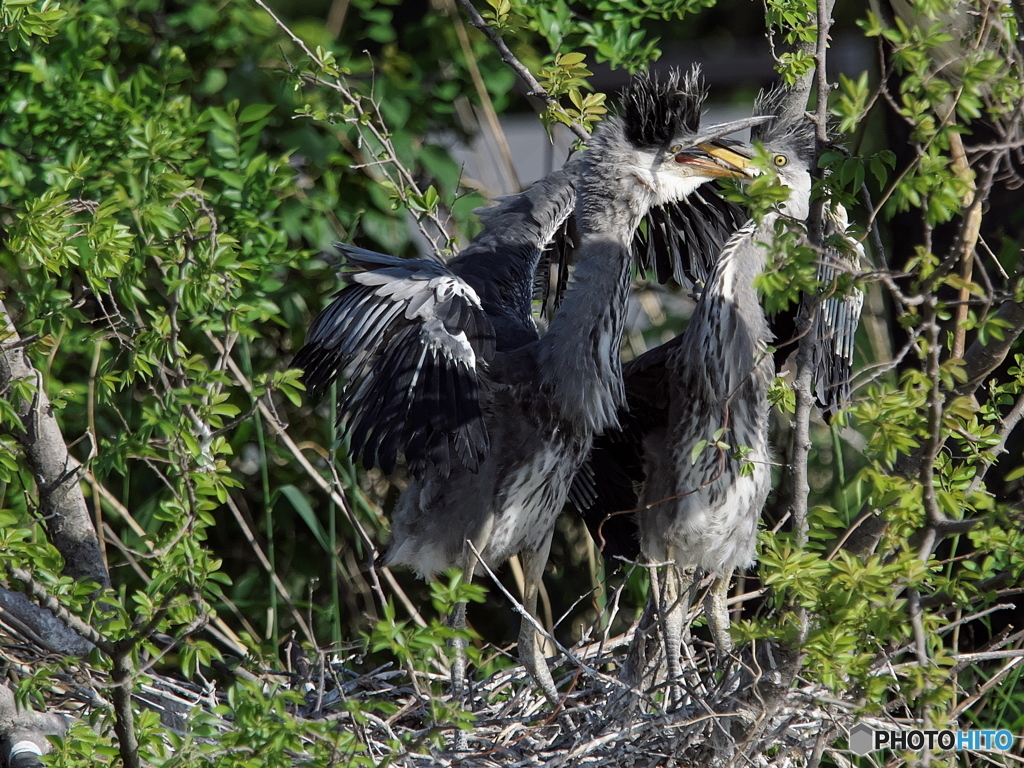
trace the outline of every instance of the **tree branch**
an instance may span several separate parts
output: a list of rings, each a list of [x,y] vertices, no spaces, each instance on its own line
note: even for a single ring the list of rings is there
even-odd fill
[[[27,380],[34,383],[36,391],[32,400],[19,398],[13,404],[24,428],[15,434],[37,483],[39,495],[39,511],[51,542],[65,559],[64,573],[72,578],[93,580],[104,588],[111,584],[97,534],[60,429],[45,391],[41,374],[29,362],[17,331],[2,300],[0,300],[0,340],[0,391],[10,400],[10,387],[15,382]]]
[[[38,647],[52,653],[82,659],[92,651],[94,644],[72,629],[60,618],[51,611],[34,603],[20,592],[0,587],[0,613],[3,623],[11,626]]]
[[[471,24],[478,29],[487,37],[498,52],[502,59],[519,77],[528,89],[527,95],[540,99],[550,108],[564,113],[564,109],[540,84],[525,65],[520,62],[510,50],[501,37],[489,27],[470,0],[459,0],[466,11]],[[578,123],[572,121],[568,127],[583,141],[589,140],[589,135],[584,127]]]
[[[953,390],[954,396],[972,395],[991,373],[1002,364],[1013,345],[1024,330],[1024,303],[1006,301],[996,313],[994,317],[1006,323],[1008,327],[1002,329],[1003,339],[990,337],[987,344],[982,344],[977,340],[969,347],[964,355],[964,370],[968,379]]]
[[[811,446],[809,423],[812,405],[812,365],[815,340],[808,332],[819,306],[815,305],[800,320],[801,326],[797,329],[800,336],[796,357],[797,373],[793,384],[796,401],[793,430],[793,448],[790,463],[792,495],[790,509],[793,519],[797,545],[801,547],[806,543],[808,502],[810,490],[808,476],[808,458]],[[817,104],[813,119],[817,127],[817,136],[820,143],[827,141],[827,95],[829,91],[826,67],[827,44],[834,0],[818,0],[817,12],[818,32],[814,46],[815,68],[798,79],[787,95],[782,111],[788,114],[801,114],[805,111],[813,79],[817,79]],[[820,247],[821,239],[822,201],[817,201],[808,224],[808,235],[813,246]],[[812,47],[811,42],[797,46],[809,53]]]

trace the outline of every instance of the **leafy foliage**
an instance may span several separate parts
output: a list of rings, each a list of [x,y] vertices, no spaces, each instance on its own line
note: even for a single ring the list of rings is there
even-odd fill
[[[265,688],[230,673],[234,665],[280,670],[290,633],[318,661],[337,653],[359,671],[394,664],[427,703],[429,724],[419,735],[387,745],[393,755],[444,747],[445,729],[468,728],[472,718],[442,696],[452,633],[441,617],[460,601],[483,617],[463,639],[481,675],[509,664],[488,645],[507,639],[510,611],[454,575],[426,587],[402,576],[384,584],[367,564],[385,539],[385,512],[403,482],[356,471],[335,433],[329,404],[310,410],[290,360],[311,317],[337,287],[328,244],[339,238],[398,254],[413,252],[410,218],[442,253],[474,233],[470,211],[482,202],[438,137],[472,133],[466,114],[509,109],[513,78],[489,43],[448,10],[412,11],[406,4],[352,0],[343,25],[292,17],[287,35],[266,12],[243,0],[175,5],[158,2],[14,0],[1,9],[0,283],[6,308],[40,377],[11,381],[0,398],[0,545],[5,587],[51,599],[101,640],[91,658],[41,662],[18,681],[18,701],[42,708],[54,701],[54,679],[71,677],[101,690],[143,691],[157,672],[196,681],[224,673],[226,698],[213,708],[196,707],[176,730],[137,707],[133,726],[141,759],[151,765],[373,765],[362,731],[312,717],[296,684]],[[842,75],[828,106],[846,146],[823,149],[815,195],[822,205],[845,204],[858,225],[852,234],[888,247],[888,261],[836,281],[839,294],[866,288],[873,315],[859,339],[854,398],[831,425],[811,422],[806,538],[779,514],[795,500],[782,467],[757,572],[766,596],[734,625],[735,638],[799,645],[807,684],[856,704],[864,717],[886,713],[912,721],[1020,729],[1024,716],[1018,673],[1001,653],[1022,647],[1003,607],[1024,574],[1019,482],[1024,470],[1013,436],[1024,395],[1024,358],[1016,341],[1024,322],[999,310],[1022,299],[1020,279],[1019,110],[1024,93],[1017,16],[1003,3],[970,35],[959,34],[951,2],[933,0],[914,19],[863,11],[858,27],[883,53],[885,73]],[[696,19],[714,0],[651,2],[489,0],[483,15],[558,102],[542,120],[593,127],[606,112],[605,95],[591,92],[591,61],[636,71],[658,56],[667,22]],[[35,403],[40,389],[48,394],[107,546],[114,588],[71,579],[45,525],[41,491],[18,438],[26,426],[17,408]],[[782,311],[820,288],[815,232],[784,227],[758,286],[770,311]],[[117,706],[98,696],[88,718],[57,744],[54,764],[76,766],[125,755]],[[814,63],[798,45],[816,40],[813,2],[770,0],[767,13],[781,77],[793,82]],[[619,594],[611,585],[575,606],[559,637],[571,645],[591,626],[610,631],[629,620],[611,609],[644,602],[648,583],[634,572]],[[551,590],[568,605],[597,578],[573,573],[594,551],[577,526],[563,524],[565,560],[555,566]],[[737,195],[757,217],[785,194],[768,174]],[[356,723],[395,716],[391,702],[359,700],[338,705]],[[784,418],[800,418],[795,388],[780,377],[771,396]],[[1008,364],[980,367],[970,345],[1010,355]],[[740,451],[714,434],[694,450]],[[787,431],[775,439],[781,464],[792,464]]]

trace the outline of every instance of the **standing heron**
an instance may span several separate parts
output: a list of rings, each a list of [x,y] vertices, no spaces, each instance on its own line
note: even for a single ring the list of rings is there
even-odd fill
[[[384,565],[404,565],[424,577],[458,566],[470,580],[480,559],[495,568],[517,552],[523,555],[526,610],[533,616],[554,525],[571,480],[589,450],[593,435],[615,425],[624,396],[618,350],[631,272],[631,243],[639,221],[652,207],[684,199],[709,179],[740,173],[712,157],[717,151],[733,157],[715,139],[758,121],[746,120],[699,132],[699,119],[704,90],[695,72],[684,79],[675,74],[663,81],[643,73],[633,78],[624,96],[625,115],[604,120],[570,173],[575,174],[575,216],[579,244],[574,275],[546,334],[539,339],[530,312],[533,278],[543,247],[559,225],[553,210],[565,211],[566,179],[551,178],[485,214],[485,225],[508,214],[505,238],[491,227],[450,264],[396,258],[346,246],[345,286],[314,322],[294,363],[314,392],[340,378],[346,381],[340,410],[352,438],[352,452],[390,474],[402,452],[414,477],[396,505]],[[549,700],[557,703],[557,691],[529,621],[521,621],[520,657]],[[465,657],[457,644],[452,686],[461,699]],[[465,604],[457,605],[450,620],[457,629],[465,626]]]
[[[618,495],[617,503],[629,503],[633,480],[644,481],[636,517],[640,548],[649,562],[668,563],[660,586],[656,568],[652,570],[652,596],[647,615],[660,615],[670,684],[681,676],[680,649],[684,621],[697,568],[716,577],[704,608],[720,657],[732,649],[725,598],[732,571],[753,565],[759,517],[771,485],[768,388],[776,373],[769,347],[773,336],[753,283],[764,267],[780,219],[805,220],[808,212],[816,144],[812,125],[801,116],[781,117],[754,130],[780,180],[790,191],[785,202],[740,228],[726,245],[709,276],[685,333],[625,365],[624,374],[628,410],[619,429],[599,438],[590,461],[591,480],[598,494]],[[623,677],[635,686],[646,672],[645,639],[639,631]],[[758,100],[755,114],[775,114],[782,95],[778,92]]]
[[[623,427],[596,439],[590,456],[571,486],[569,497],[608,562],[620,565],[637,560],[641,552],[636,518],[631,513],[638,507],[637,489],[645,479],[643,447],[644,434],[666,416],[666,385],[665,362],[670,352],[683,341],[679,338],[643,355],[644,362],[634,361],[625,366],[628,415],[623,420]],[[829,418],[850,401],[855,339],[864,303],[864,293],[858,289],[842,292],[837,289],[841,276],[859,273],[868,263],[862,243],[846,235],[849,224],[847,213],[842,204],[834,203],[824,211],[824,239],[826,243],[817,268],[818,296],[807,295],[797,310],[768,318],[773,337],[787,341],[776,342],[775,361],[781,372],[788,356],[778,353],[798,340],[792,334],[811,316],[809,332],[813,340],[811,362],[814,398],[824,415]],[[699,257],[657,257],[658,271],[668,266],[680,284],[703,287],[719,253],[708,259],[705,248]],[[728,220],[735,220],[734,205],[720,199],[715,208],[726,211]],[[673,241],[663,236],[647,248],[664,251]],[[844,242],[836,248],[835,234]],[[656,221],[664,220],[665,212],[659,212]]]

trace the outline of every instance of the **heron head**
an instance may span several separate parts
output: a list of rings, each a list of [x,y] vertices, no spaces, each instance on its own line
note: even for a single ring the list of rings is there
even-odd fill
[[[583,198],[605,198],[619,201],[619,205],[641,213],[650,205],[660,205],[684,199],[699,186],[711,179],[744,174],[742,167],[730,164],[728,158],[715,156],[700,144],[713,145],[729,133],[755,125],[769,118],[757,117],[702,129],[700,125],[701,110],[706,93],[699,67],[694,66],[686,75],[674,69],[666,74],[643,72],[633,77],[622,95],[622,115],[605,120],[592,137],[586,159],[587,177],[596,181],[581,190]],[[723,140],[721,147],[733,145]]]
[[[746,177],[749,173],[753,151],[750,145],[726,138],[729,134],[748,128],[753,128],[770,117],[761,116],[710,126],[698,131],[689,131],[680,136],[664,150],[658,153],[653,166],[659,202],[663,203],[681,199],[705,182],[714,178]]]
[[[730,163],[728,158],[714,156],[699,144],[717,145],[718,140],[728,134],[757,124],[768,118],[752,118],[702,129],[700,125],[701,111],[707,91],[699,67],[695,65],[686,75],[675,69],[665,75],[649,72],[642,72],[633,77],[623,95],[624,113],[621,122],[626,154],[620,158],[620,168],[632,166],[633,176],[653,193],[653,202],[657,205],[682,199],[708,180],[744,174],[742,167]],[[722,142],[721,147],[731,146],[731,142]]]
[[[751,179],[769,172],[775,174],[780,182],[790,190],[788,200],[780,206],[787,215],[803,220],[808,214],[811,189],[811,169],[815,163],[817,143],[813,125],[803,114],[784,110],[785,88],[761,94],[755,104],[755,113],[768,116],[768,120],[752,128],[750,146],[724,140],[702,144],[700,148],[716,160],[743,171],[737,177]]]
[[[673,69],[663,76],[655,72],[640,72],[632,77],[622,96],[623,118],[626,140],[630,146],[638,150],[656,151],[670,144],[681,136],[696,133],[699,128],[701,111],[707,92],[699,66],[694,66],[685,76],[679,69]]]

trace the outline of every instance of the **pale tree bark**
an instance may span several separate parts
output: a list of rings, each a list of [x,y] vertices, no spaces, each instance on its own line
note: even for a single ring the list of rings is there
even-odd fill
[[[89,579],[106,588],[111,584],[93,521],[85,501],[77,471],[73,466],[62,434],[45,391],[41,374],[30,363],[20,337],[4,304],[0,300],[0,395],[10,400],[22,422],[23,430],[15,432],[15,437],[23,450],[27,464],[36,479],[39,497],[38,513],[44,524],[50,541],[65,559],[64,574],[76,579]],[[31,398],[13,397],[11,387],[17,381],[27,381],[35,389]]]
[[[729,757],[731,763],[750,758],[772,722],[774,716],[787,700],[787,694],[800,669],[803,658],[802,643],[806,637],[809,618],[805,609],[798,609],[802,628],[800,642],[794,647],[768,642],[745,647],[743,668],[752,672],[736,694],[736,712],[746,716],[733,718],[730,730],[734,751]],[[811,446],[810,419],[813,401],[812,386],[812,335],[808,332],[818,307],[812,304],[812,310],[799,318],[797,331],[800,336],[796,356],[796,374],[794,385],[796,404],[792,427],[792,442],[789,465],[789,509],[798,546],[803,547],[807,540],[807,519],[809,494],[808,461]],[[816,18],[818,26],[817,40],[800,44],[797,49],[815,59],[815,66],[788,89],[781,111],[787,117],[805,114],[812,89],[817,93],[817,107],[808,117],[816,124],[819,144],[826,142],[827,100],[829,89],[826,68],[827,47],[834,0],[818,0]],[[808,237],[813,245],[821,246],[821,204],[820,200],[808,221]]]
[[[790,512],[798,546],[802,547],[806,544],[808,527],[807,520],[810,489],[808,477],[808,460],[811,447],[810,420],[813,402],[812,383],[813,346],[817,342],[809,331],[819,306],[813,303],[809,312],[800,314],[797,331],[800,338],[795,359],[796,373],[794,382],[795,406],[789,472],[790,496]],[[815,124],[819,146],[827,142],[827,99],[830,88],[826,68],[827,49],[834,0],[818,0],[817,7],[818,34],[816,41],[808,41],[797,47],[799,51],[814,58],[815,67],[793,84],[782,107],[783,113],[791,115],[804,113],[814,84],[817,97],[816,109],[808,116]],[[818,200],[813,207],[808,222],[808,236],[813,246],[821,246],[822,201]]]

